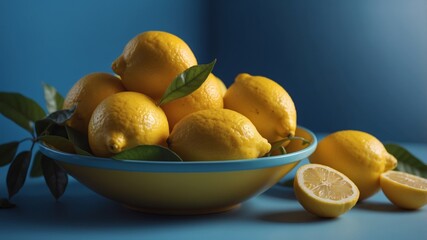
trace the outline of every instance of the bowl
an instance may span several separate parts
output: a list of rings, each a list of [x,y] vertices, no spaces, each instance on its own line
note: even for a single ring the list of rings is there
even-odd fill
[[[301,141],[292,141],[287,147],[288,154],[260,158],[222,161],[210,161],[182,162],[160,161],[120,160],[64,153],[50,148],[44,145],[40,145],[40,151],[45,155],[55,160],[74,178],[98,194],[115,201],[131,209],[149,213],[170,214],[202,214],[226,211],[238,207],[242,202],[260,194],[274,185],[296,166],[299,162],[312,154],[317,146],[316,136],[308,129],[299,126],[296,132],[296,136],[304,137],[312,143],[303,145]]]

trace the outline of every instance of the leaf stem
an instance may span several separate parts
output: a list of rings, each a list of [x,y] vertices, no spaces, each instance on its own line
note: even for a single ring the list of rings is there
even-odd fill
[[[306,139],[302,137],[294,136],[288,136],[287,139],[290,140],[298,140],[302,141],[303,146],[304,145],[312,143]]]
[[[302,137],[295,136],[289,135],[287,137],[277,141],[269,143],[271,144],[271,150],[265,155],[267,156],[271,156],[272,153],[277,150],[280,150],[282,154],[286,154],[286,149],[282,146],[285,142],[290,141],[297,140],[302,141],[303,146],[304,145],[312,143],[306,139]]]

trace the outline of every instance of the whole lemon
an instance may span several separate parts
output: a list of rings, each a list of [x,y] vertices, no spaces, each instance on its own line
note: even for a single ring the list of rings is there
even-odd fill
[[[184,117],[191,113],[201,110],[210,109],[219,109],[223,108],[223,99],[222,95],[221,90],[214,75],[210,74],[206,80],[199,88],[189,95],[175,100],[161,106],[165,113],[168,119],[171,131],[175,125]]]
[[[168,140],[169,147],[179,155],[184,160],[191,161],[198,160],[202,161],[215,160],[249,159],[263,156],[270,150],[271,146],[266,139],[260,135],[255,127],[248,118],[234,111],[225,109],[211,109],[196,112],[189,115],[182,119],[175,127],[172,131]]]
[[[228,109],[234,110],[244,115],[251,120],[256,127],[260,134],[270,142],[281,140],[291,135],[295,135],[296,127],[296,109],[293,101],[285,89],[271,79],[260,76],[252,76],[243,72],[237,76],[234,83],[229,87],[224,97],[224,107]]]
[[[64,100],[63,109],[69,109],[76,105],[77,107],[74,114],[71,119],[67,121],[67,125],[77,130],[82,133],[87,134],[89,121],[93,112],[100,102],[111,95],[125,90],[120,80],[116,77],[110,74],[98,72],[86,75],[76,82],[72,88],[69,91]]]
[[[110,96],[100,103],[93,113],[89,123],[89,144],[92,151],[96,156],[107,157],[114,155],[124,150],[140,145],[161,145],[166,146],[166,141],[169,134],[169,129],[167,119],[161,108],[156,105],[152,99],[140,93],[132,92],[122,92]]]
[[[380,187],[380,178],[381,174],[396,167],[397,161],[394,156],[388,153],[382,143],[375,137],[365,132],[353,130],[344,130],[330,134],[320,141],[315,152],[309,158],[310,162],[326,165],[335,169],[341,172],[351,179],[357,186],[360,191],[360,200],[365,199],[377,192]]]
[[[166,32],[156,31],[148,31],[138,35],[129,41],[125,47],[123,53],[113,62],[112,67],[113,71],[120,76],[126,89],[142,93],[147,95],[155,100],[159,100],[169,85],[175,78],[179,74],[191,66],[197,65],[197,61],[192,51],[184,41],[175,35]]]

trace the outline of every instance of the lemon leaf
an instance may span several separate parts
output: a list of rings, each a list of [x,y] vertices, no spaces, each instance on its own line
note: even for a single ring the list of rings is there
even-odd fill
[[[19,145],[19,143],[18,141],[15,141],[11,142],[3,144],[0,145],[0,167],[4,166],[10,163],[13,159],[14,158]]]
[[[51,113],[46,117],[43,119],[41,120],[47,120],[59,125],[64,125],[66,121],[68,121],[73,115],[76,109],[76,105],[75,105],[70,109],[58,110]]]
[[[32,162],[31,170],[30,173],[30,177],[34,178],[39,177],[43,175],[42,170],[41,163],[42,153],[39,151],[37,151]]]
[[[64,98],[57,92],[56,88],[48,84],[44,83],[41,84],[43,84],[44,96],[46,103],[46,107],[49,113],[52,113],[58,110],[62,109]]]
[[[31,151],[23,151],[17,155],[11,164],[8,171],[6,180],[8,192],[9,194],[9,199],[11,198],[21,189],[25,182],[29,167],[31,158]]]
[[[38,141],[42,141],[43,143],[49,147],[56,149],[63,152],[70,153],[75,153],[75,147],[73,143],[69,140],[66,138],[60,136],[50,135],[43,135],[38,138]]]
[[[64,136],[65,129],[60,129],[60,126],[64,126],[66,121],[68,121],[73,115],[76,109],[76,106],[74,106],[70,109],[59,110],[50,114],[46,117],[42,119],[35,122],[35,127],[37,136],[41,136],[41,135],[45,134],[58,135],[52,133],[59,130],[62,130],[59,132],[62,132],[61,136]]]
[[[82,155],[88,156],[92,156],[91,151],[89,144],[87,135],[81,133],[74,129],[67,126],[65,126],[69,141],[74,145],[76,153]]]
[[[159,106],[167,103],[179,98],[184,97],[190,94],[201,86],[207,78],[211,72],[216,62],[216,58],[215,60],[208,64],[203,64],[190,67],[176,77],[168,87],[162,97],[158,103]]]
[[[61,197],[65,191],[66,188],[68,183],[68,176],[64,169],[60,166],[52,159],[44,155],[42,155],[41,160],[41,165],[46,184],[47,184],[49,189],[53,196],[57,199]]]
[[[406,149],[399,145],[395,144],[386,144],[384,145],[387,151],[391,154],[398,160],[398,164],[396,168],[399,171],[405,172],[422,177],[427,178],[427,165],[425,164]]]
[[[33,134],[33,126],[34,122],[41,119],[45,117],[45,113],[43,109],[33,100],[22,95],[18,93],[14,93],[0,92],[0,113],[11,120],[24,129]]]
[[[112,157],[113,159],[120,160],[132,160],[153,161],[182,161],[182,159],[175,153],[169,149],[161,146],[155,145],[140,145],[133,148],[124,151]]]

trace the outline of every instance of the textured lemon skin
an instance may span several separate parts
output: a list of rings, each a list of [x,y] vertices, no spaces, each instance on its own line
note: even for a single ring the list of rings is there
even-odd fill
[[[161,108],[157,106],[152,99],[140,93],[132,92],[122,92],[113,95],[101,102],[95,110],[90,120],[89,127],[89,144],[93,152],[96,156],[107,157],[114,155],[124,150],[140,145],[161,145],[166,146],[166,140],[169,135],[169,129],[167,119]]]
[[[69,109],[76,105],[77,107],[71,119],[67,121],[67,125],[77,130],[82,133],[87,134],[89,121],[93,112],[100,102],[106,98],[116,93],[124,91],[125,89],[119,78],[107,73],[96,72],[86,75],[76,82],[67,94],[64,100],[63,109]]]
[[[413,187],[394,181],[386,176],[390,172],[386,172],[381,175],[380,181],[380,185],[382,190],[387,198],[395,205],[399,207],[404,209],[415,210],[421,208],[427,204],[427,188],[422,189]],[[427,179],[419,178],[423,183],[424,181],[424,186],[427,186]],[[409,175],[409,174],[401,172],[397,174],[403,175]],[[411,178],[417,178],[419,177],[411,176]]]
[[[331,201],[323,200],[319,198],[315,198],[302,188],[303,180],[301,178],[299,173],[305,168],[301,167],[297,171],[296,176],[294,179],[294,189],[296,197],[301,205],[309,212],[313,214],[321,217],[330,218],[335,218],[347,212],[354,207],[358,200],[360,195],[360,193],[356,186],[355,189],[356,193],[356,197],[352,199],[338,204]],[[352,181],[351,180],[341,173],[343,178],[348,179],[348,181]],[[314,163],[310,165],[315,165]]]
[[[224,97],[226,92],[227,92],[227,88],[224,82],[219,78],[215,75],[211,74],[215,77],[214,78],[218,85],[221,93],[221,96]]]
[[[248,159],[255,158],[263,156],[270,150],[271,146],[266,139],[261,136],[248,118],[234,111],[225,109],[211,109],[209,110],[204,110],[193,113],[182,119],[175,127],[172,131],[168,140],[169,147],[179,155],[184,160],[193,161]]]
[[[397,160],[387,152],[383,144],[373,136],[365,132],[353,130],[344,130],[330,134],[320,141],[314,153],[309,158],[310,162],[329,166],[344,174],[352,180],[357,186],[360,191],[360,200],[366,199],[376,193],[380,188],[380,176],[383,172],[395,168],[397,164]]]
[[[196,112],[201,110],[212,109],[223,109],[223,99],[220,87],[216,81],[217,81],[214,75],[210,74],[206,80],[199,88],[189,95],[175,100],[161,106],[165,113],[168,119],[171,131],[175,125],[183,118],[191,113]]]
[[[224,97],[224,107],[228,109],[234,110],[244,115],[250,119],[256,127],[262,136],[270,142],[278,141],[290,135],[295,135],[296,125],[296,109],[293,101],[285,89],[271,79],[260,76],[252,76],[243,72],[237,76],[234,83],[228,89]]]
[[[179,74],[191,66],[197,65],[197,61],[190,47],[180,38],[170,33],[158,31],[147,31],[136,36],[128,42],[124,49],[122,54],[113,62],[112,67],[113,71],[120,76],[126,89],[142,93],[147,95],[157,101],[163,94],[169,85],[175,78]]]

